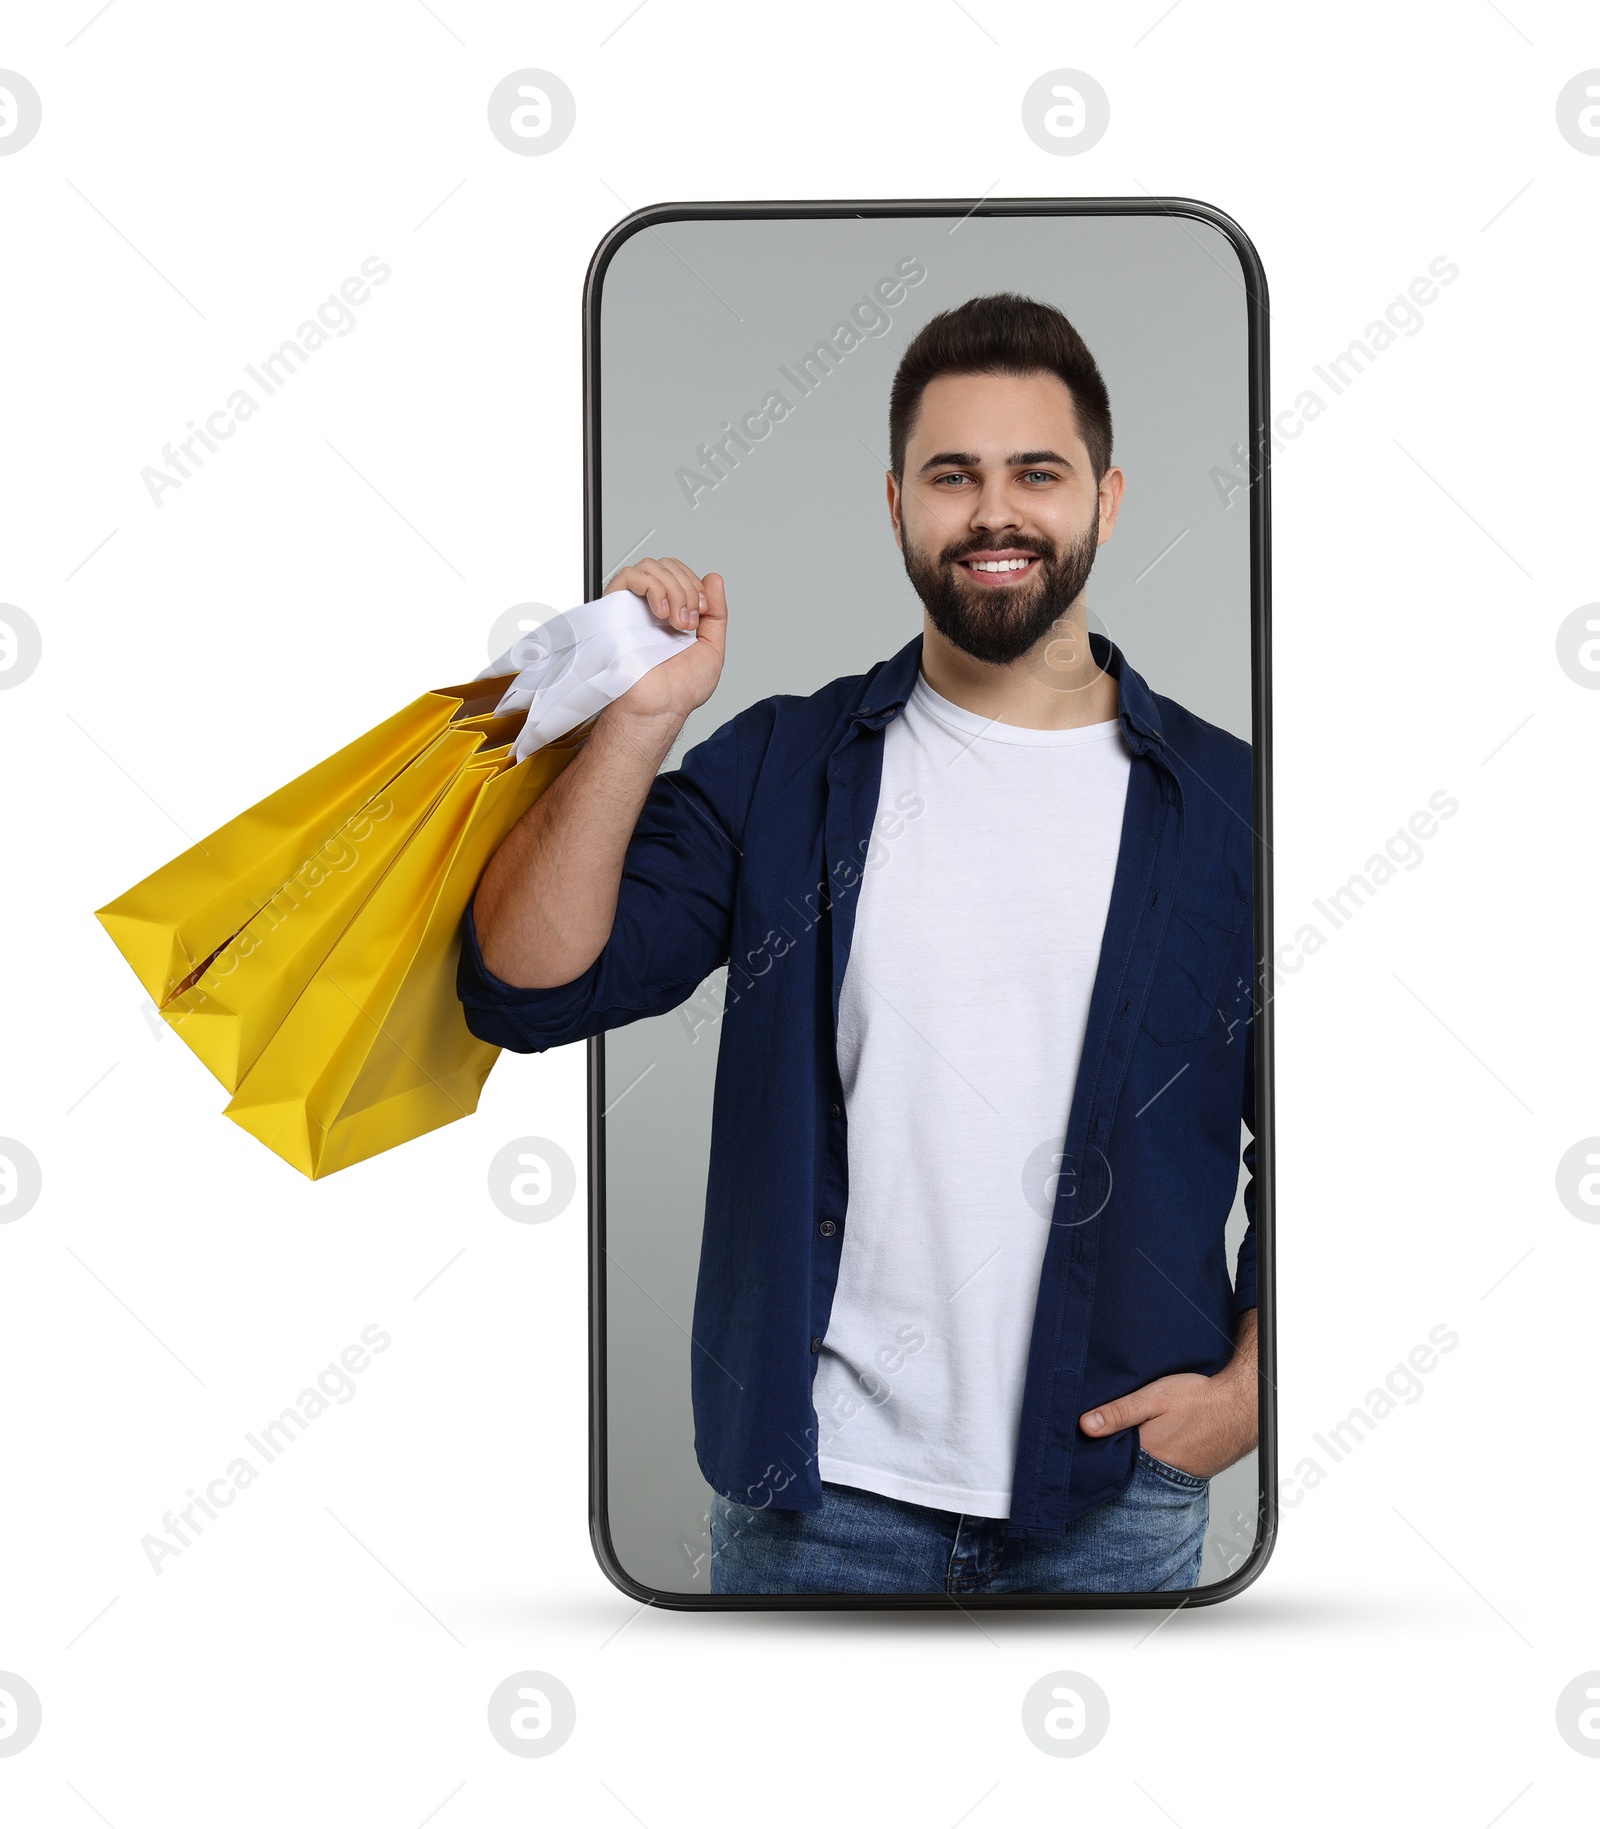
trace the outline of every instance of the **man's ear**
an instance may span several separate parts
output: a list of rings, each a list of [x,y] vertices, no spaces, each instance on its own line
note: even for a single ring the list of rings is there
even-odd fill
[[[1125,476],[1121,468],[1109,468],[1101,480],[1097,494],[1099,533],[1098,543],[1102,544],[1111,537],[1115,527],[1123,497],[1125,484]]]
[[[903,552],[903,539],[900,506],[900,485],[893,472],[889,470],[886,474],[886,493],[892,528],[897,545]]]

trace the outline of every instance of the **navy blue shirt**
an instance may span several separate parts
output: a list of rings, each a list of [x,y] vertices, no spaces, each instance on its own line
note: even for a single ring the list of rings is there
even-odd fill
[[[846,1113],[836,1051],[836,1023],[860,886],[877,813],[885,726],[901,712],[919,670],[921,634],[889,659],[807,696],[775,694],[735,715],[654,780],[626,853],[612,933],[591,968],[564,987],[513,988],[486,970],[468,911],[457,984],[472,1033],[503,1048],[536,1053],[677,1008],[720,966],[727,965],[701,1257],[690,1348],[696,1458],[711,1487],[745,1505],[816,1511],[822,1504],[812,1383],[828,1321],[848,1219]],[[1118,681],[1120,722],[1132,756],[1120,848],[1037,1293],[1018,1434],[1010,1516],[1013,1531],[1049,1534],[1125,1489],[1135,1472],[1137,1429],[1094,1440],[1077,1427],[1080,1414],[1167,1373],[1215,1374],[1232,1356],[1236,1315],[1255,1305],[1254,1189],[1246,1184],[1247,1229],[1231,1282],[1223,1235],[1239,1184],[1242,1122],[1253,1131],[1252,761],[1248,745],[1149,690],[1112,644],[1093,636],[1095,658]]]

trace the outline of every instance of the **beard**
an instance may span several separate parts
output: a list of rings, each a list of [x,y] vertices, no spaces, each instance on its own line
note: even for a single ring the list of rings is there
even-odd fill
[[[1041,535],[1013,540],[968,538],[931,557],[906,545],[902,552],[906,571],[936,630],[964,653],[989,664],[1008,665],[1023,657],[1058,624],[1084,590],[1098,549],[1098,508],[1082,538],[1063,549]],[[966,556],[999,547],[1039,557],[1035,574],[1025,585],[1000,589],[969,583],[958,562]]]

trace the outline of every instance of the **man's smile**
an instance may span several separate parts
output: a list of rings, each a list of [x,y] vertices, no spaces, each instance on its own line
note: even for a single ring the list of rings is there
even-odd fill
[[[967,575],[987,588],[1008,587],[1029,577],[1040,561],[1038,554],[1015,549],[994,549],[965,555],[956,562]]]

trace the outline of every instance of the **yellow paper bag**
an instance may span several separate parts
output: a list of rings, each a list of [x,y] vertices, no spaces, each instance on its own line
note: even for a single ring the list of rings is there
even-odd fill
[[[230,1092],[235,1090],[349,922],[483,740],[479,730],[458,724],[447,727],[397,776],[322,844],[192,981],[160,1006],[160,1014]]]
[[[510,682],[509,677],[431,691],[221,827],[96,913],[149,996],[159,1006],[199,972],[345,824],[452,722],[489,713]]]
[[[485,745],[457,775],[359,909],[244,1077],[224,1113],[307,1176],[319,1178],[472,1112],[499,1050],[471,1035],[454,988],[461,923],[482,871],[503,837],[565,766],[588,733],[589,723],[513,764],[505,747],[520,719],[485,721]]]

